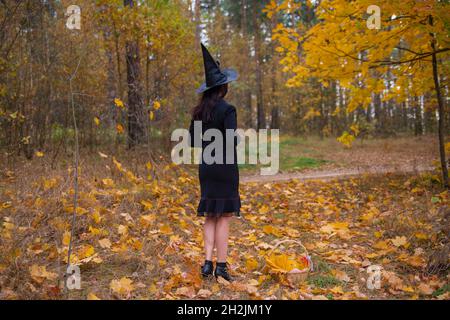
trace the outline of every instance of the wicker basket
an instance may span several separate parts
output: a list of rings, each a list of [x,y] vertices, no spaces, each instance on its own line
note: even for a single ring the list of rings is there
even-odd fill
[[[300,241],[290,239],[286,239],[278,242],[274,246],[268,253],[266,257],[271,255],[279,246],[283,244],[290,243],[289,247],[296,246],[301,248],[303,254],[308,262],[308,266],[306,269],[300,270],[295,269],[288,272],[282,272],[270,270],[269,273],[277,278],[282,281],[285,280],[291,284],[297,286],[301,284],[306,281],[310,271],[312,271],[312,262],[309,255],[307,250],[304,246]],[[298,255],[298,249],[294,252]],[[266,263],[265,268],[268,267]]]

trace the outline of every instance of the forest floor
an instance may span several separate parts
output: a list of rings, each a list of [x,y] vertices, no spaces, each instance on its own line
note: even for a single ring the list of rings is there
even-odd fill
[[[198,272],[203,259],[201,220],[195,216],[195,205],[198,198],[197,177],[188,169],[171,165],[152,166],[123,159],[117,160],[111,154],[99,153],[95,161],[82,160],[80,165],[79,192],[72,260],[81,268],[81,290],[61,290],[70,236],[70,225],[73,209],[73,168],[65,164],[51,169],[45,155],[30,162],[15,164],[15,168],[1,168],[0,180],[0,299],[306,299],[450,299],[448,262],[445,258],[441,270],[427,268],[427,260],[448,244],[450,209],[449,193],[440,186],[438,172],[365,175],[343,179],[242,182],[241,189],[243,218],[233,220],[230,241],[229,267],[236,281],[232,283],[212,280],[203,281]],[[302,242],[314,262],[314,269],[303,283],[295,283],[273,273],[267,261],[271,251],[281,240],[295,240],[293,247],[279,246],[275,251],[280,268],[285,267],[283,260],[292,248],[297,256],[303,251],[295,244]],[[381,266],[380,289],[367,289],[371,266]],[[430,148],[428,140],[414,144],[416,154]],[[422,156],[432,158],[419,163],[432,166],[434,159],[424,151]],[[355,159],[358,151],[346,151],[351,159]]]
[[[350,149],[343,147],[336,139],[330,138],[321,139],[317,137],[311,137],[305,138],[301,137],[281,136],[280,141],[280,174],[292,173],[311,174],[329,172],[335,174],[348,172],[352,173],[387,172],[385,171],[399,172],[429,169],[433,162],[438,159],[439,154],[437,137],[429,135],[417,137],[403,137],[384,139],[357,140]],[[259,175],[260,165],[255,166],[243,165],[241,169],[244,176]]]

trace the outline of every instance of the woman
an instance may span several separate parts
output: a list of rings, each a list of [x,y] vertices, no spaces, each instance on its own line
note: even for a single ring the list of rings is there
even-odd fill
[[[201,273],[203,277],[209,277],[213,275],[217,278],[222,277],[229,281],[233,281],[227,270],[226,264],[228,247],[229,223],[233,216],[239,216],[240,209],[239,182],[239,175],[236,157],[236,137],[231,145],[232,150],[227,147],[225,129],[237,130],[237,124],[236,109],[224,100],[228,90],[228,83],[237,80],[237,72],[231,69],[221,70],[218,62],[214,60],[203,44],[202,48],[205,70],[206,82],[196,91],[202,94],[200,102],[193,110],[190,129],[191,137],[191,146],[202,147],[202,160],[199,166],[199,176],[201,191],[201,198],[198,207],[198,216],[205,217],[204,230],[205,264],[201,267]],[[194,128],[194,121],[202,124],[202,137],[207,129],[218,129],[222,133],[223,141],[223,160],[209,165],[210,161],[205,161],[204,149],[213,141],[202,141],[201,145],[195,145]],[[213,265],[213,251],[215,247],[217,251],[217,263],[214,271]],[[230,152],[234,152],[234,162],[230,163],[225,155]]]

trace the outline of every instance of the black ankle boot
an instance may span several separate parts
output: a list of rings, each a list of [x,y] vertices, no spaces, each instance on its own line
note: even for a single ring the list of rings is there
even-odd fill
[[[217,263],[216,268],[214,274],[216,278],[221,277],[228,281],[233,281],[232,277],[228,274],[226,263]]]
[[[213,265],[212,261],[206,260],[203,266],[201,268],[201,275],[206,278],[213,275]]]

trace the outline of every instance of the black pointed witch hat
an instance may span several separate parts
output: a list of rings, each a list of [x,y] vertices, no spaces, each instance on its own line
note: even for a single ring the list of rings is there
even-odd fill
[[[227,69],[221,70],[218,61],[215,61],[205,46],[201,43],[202,50],[204,63],[205,72],[205,76],[206,82],[201,85],[197,92],[198,93],[202,93],[212,88],[234,81],[238,79],[238,73],[233,69]]]

